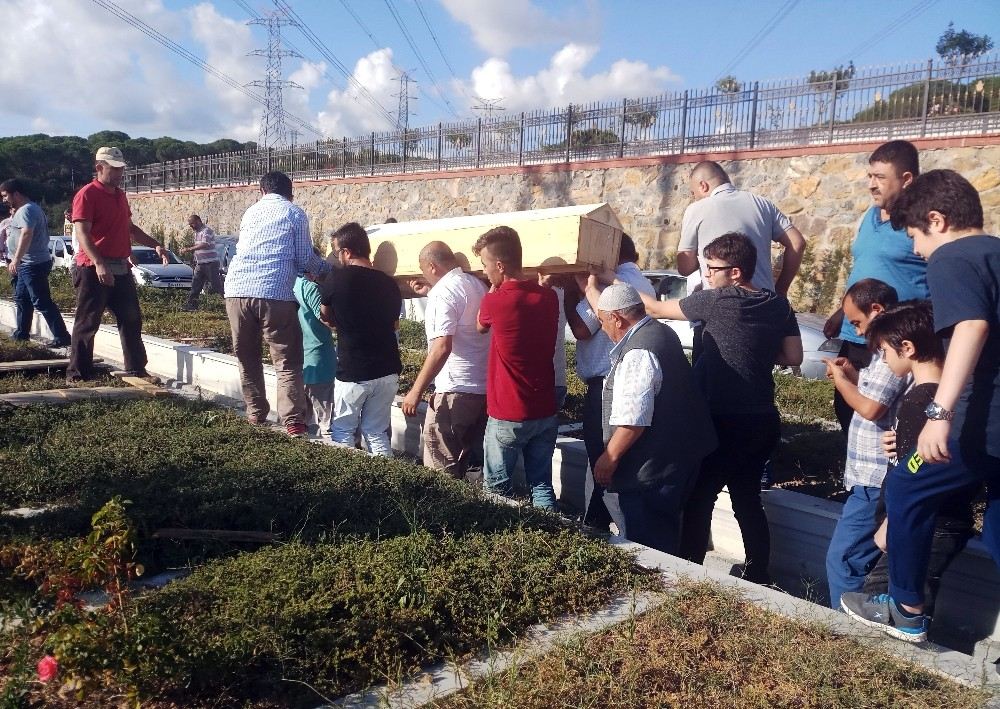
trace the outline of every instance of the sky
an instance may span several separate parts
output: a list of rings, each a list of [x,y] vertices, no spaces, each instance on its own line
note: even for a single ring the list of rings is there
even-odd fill
[[[267,44],[267,29],[247,22],[289,6],[302,26],[282,27],[282,38],[301,55],[283,57],[283,76],[303,87],[284,91],[285,110],[297,118],[298,143],[391,129],[397,115],[400,71],[412,73],[409,126],[429,125],[482,115],[472,107],[489,98],[512,112],[710,87],[720,76],[733,75],[743,81],[795,78],[852,61],[859,67],[926,61],[950,20],[956,28],[992,36],[1000,48],[1000,0],[722,0],[687,2],[671,0],[188,0],[0,0],[9,33],[0,45],[3,70],[0,77],[0,134],[88,135],[101,130],[120,130],[134,137],[168,136],[201,142],[225,138],[257,140],[262,106],[234,87],[264,78],[265,58],[249,54]],[[126,12],[179,49],[172,52],[120,18]],[[212,66],[215,76],[183,59],[182,52]],[[317,38],[325,49],[317,49],[308,37]]]

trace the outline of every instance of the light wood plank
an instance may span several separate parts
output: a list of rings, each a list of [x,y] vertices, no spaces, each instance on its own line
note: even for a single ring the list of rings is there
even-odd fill
[[[26,371],[34,371],[50,369],[65,369],[69,364],[70,360],[67,358],[58,358],[56,359],[26,360],[7,362],[0,362],[0,373],[4,373]],[[103,358],[93,358],[94,364],[103,362]]]
[[[78,401],[101,399],[109,400],[128,399],[138,399],[148,395],[148,393],[138,389],[114,387],[80,387],[74,388],[58,389],[12,393],[0,395],[0,402],[16,406],[28,406],[42,404],[55,404],[72,403]]]

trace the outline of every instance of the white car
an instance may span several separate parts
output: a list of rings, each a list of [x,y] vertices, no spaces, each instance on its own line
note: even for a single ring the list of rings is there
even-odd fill
[[[133,246],[131,259],[132,265],[131,271],[137,285],[161,288],[191,288],[193,277],[193,271],[191,267],[184,263],[172,252],[168,251],[170,264],[164,265],[160,257],[153,248],[138,246]]]
[[[74,259],[74,250],[71,238],[59,235],[51,235],[49,242],[49,252],[53,259],[53,268],[60,268],[69,269]]]

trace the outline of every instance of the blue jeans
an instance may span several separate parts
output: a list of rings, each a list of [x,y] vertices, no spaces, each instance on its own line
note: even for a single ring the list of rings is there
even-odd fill
[[[25,340],[30,339],[33,318],[35,309],[43,316],[57,342],[68,344],[70,336],[60,312],[51,297],[48,278],[52,268],[52,260],[43,263],[33,264],[18,264],[17,275],[12,278],[16,311],[16,326],[12,336],[14,340]]]
[[[881,491],[879,487],[855,485],[844,504],[842,514],[835,528],[826,557],[826,566],[831,608],[839,609],[841,595],[846,592],[859,592],[863,590],[866,576],[881,556],[881,551],[874,542],[873,536],[877,529],[876,514]]]
[[[552,510],[556,509],[555,497],[552,482],[552,460],[557,434],[557,421],[555,416],[518,422],[488,418],[484,440],[484,485],[488,491],[511,497],[513,492],[511,478],[519,457],[523,455],[526,480],[531,492],[532,502],[535,507]]]
[[[889,593],[900,603],[913,606],[923,605],[925,581],[929,564],[938,511],[949,499],[985,482],[987,486],[987,509],[984,519],[982,539],[996,562],[1000,565],[1000,512],[1000,457],[990,456],[977,447],[970,447],[952,439],[947,443],[951,459],[946,463],[930,464],[914,459],[915,453],[905,456],[888,474],[886,484],[886,503],[888,519],[888,543]]]
[[[673,555],[678,555],[681,533],[681,522],[684,510],[692,485],[698,474],[699,462],[693,462],[687,470],[679,470],[677,474],[648,489],[616,493],[604,492],[604,499],[620,535],[633,542]],[[612,503],[617,497],[617,506]]]

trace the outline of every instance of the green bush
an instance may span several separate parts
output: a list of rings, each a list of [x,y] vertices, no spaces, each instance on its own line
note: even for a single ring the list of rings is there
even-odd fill
[[[520,529],[497,534],[435,537],[425,532],[379,542],[353,541],[337,546],[294,543],[206,565],[187,578],[135,602],[135,634],[144,640],[143,653],[123,653],[139,662],[130,679],[148,696],[190,696],[252,698],[282,696],[293,705],[306,698],[295,681],[308,683],[327,696],[336,696],[378,682],[402,678],[424,664],[467,654],[487,644],[508,641],[534,623],[600,605],[638,584],[650,586],[625,554],[575,533],[550,534]],[[62,662],[72,666],[74,654],[64,647]]]
[[[558,519],[540,512],[491,504],[469,485],[399,459],[374,458],[361,453],[294,440],[274,432],[253,427],[230,411],[197,402],[147,400],[124,402],[90,402],[61,406],[0,409],[0,506],[57,505],[46,514],[26,520],[7,520],[2,523],[15,533],[80,534],[86,529],[90,515],[116,494],[132,501],[130,511],[149,554],[149,533],[164,526],[277,532],[287,538],[296,533],[309,540],[346,534],[382,537],[407,534],[416,529],[461,533],[510,528],[527,521],[549,530],[559,527]]]

